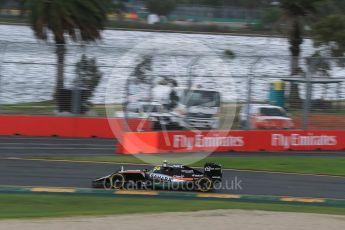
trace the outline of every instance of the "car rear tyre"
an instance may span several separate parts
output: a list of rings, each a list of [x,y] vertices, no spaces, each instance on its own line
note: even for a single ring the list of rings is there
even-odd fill
[[[208,192],[212,190],[213,190],[213,184],[212,180],[207,177],[204,177],[200,178],[197,182],[197,187],[199,191],[204,192]]]

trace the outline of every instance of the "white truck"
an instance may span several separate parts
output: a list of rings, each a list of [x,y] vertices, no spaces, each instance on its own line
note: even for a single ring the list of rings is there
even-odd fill
[[[215,129],[219,128],[219,124],[221,105],[221,96],[219,92],[214,90],[205,89],[199,88],[193,88],[189,90],[185,88],[177,88],[175,89],[179,99],[176,107],[172,109],[171,114],[173,115],[171,118],[173,123],[175,123],[180,127],[188,129]]]
[[[116,112],[115,116],[119,118],[128,118],[126,119],[135,118],[139,118],[152,121],[153,125],[153,129],[158,130],[166,128],[170,125],[171,121],[171,113],[170,113],[164,109],[163,105],[159,102],[153,101],[141,101],[137,102],[133,102],[127,105],[127,108],[123,111]]]
[[[178,87],[174,88],[167,86],[158,86],[153,89],[153,97],[155,101],[159,101],[167,111],[162,114],[162,119],[157,119],[165,122],[169,120],[167,127],[177,129],[215,129],[219,128],[219,116],[221,108],[221,95],[218,91],[199,87],[188,89],[189,88]],[[166,116],[168,111],[169,116]]]
[[[189,90],[186,88],[173,88],[166,86],[159,86],[153,89],[153,101],[143,101],[133,102],[127,106],[126,117],[123,111],[117,113],[117,117],[125,117],[131,118],[135,117],[149,119],[152,121],[156,130],[173,129],[203,129],[207,130],[219,128],[219,116],[221,108],[221,95],[219,91],[199,88],[193,88]]]

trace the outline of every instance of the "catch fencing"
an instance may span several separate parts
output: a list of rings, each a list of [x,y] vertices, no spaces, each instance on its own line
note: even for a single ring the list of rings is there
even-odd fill
[[[0,115],[33,115],[125,118],[140,118],[145,111],[130,111],[130,105],[149,103],[151,107],[144,118],[151,119],[152,105],[164,104],[164,100],[169,102],[169,94],[176,88],[183,88],[189,90],[196,88],[220,93],[219,114],[219,130],[259,129],[328,129],[345,129],[345,83],[344,58],[301,58],[293,76],[290,63],[295,60],[289,56],[237,56],[230,51],[220,50],[212,51],[208,49],[190,52],[185,50],[168,49],[163,52],[156,48],[139,47],[122,47],[99,45],[67,45],[63,48],[65,59],[57,58],[57,46],[46,44],[30,44],[6,42],[0,44],[1,53],[0,60]],[[273,125],[276,117],[291,121],[290,126]],[[279,106],[285,110],[264,109],[269,105]],[[164,105],[162,113],[172,113]],[[253,107],[264,108],[255,112]]]

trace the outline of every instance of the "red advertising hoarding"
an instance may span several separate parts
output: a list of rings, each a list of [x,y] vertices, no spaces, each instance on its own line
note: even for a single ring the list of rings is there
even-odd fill
[[[229,132],[225,131],[189,132],[157,132],[135,133],[125,133],[121,142],[121,145],[119,149],[121,153],[126,154],[153,153],[163,153],[210,152],[228,152],[233,151],[240,152],[263,151],[283,151],[294,150],[301,151],[324,150],[345,150],[345,131],[299,131],[233,131]]]
[[[88,138],[92,137],[107,138],[115,138],[123,133],[125,129],[125,125],[128,125],[128,129],[135,130],[140,126],[140,130],[145,131],[151,131],[151,121],[140,119],[129,119],[127,123],[124,119],[111,118],[113,119],[101,118],[79,117],[65,117],[43,116],[26,116],[4,115],[0,115],[0,135],[9,135],[38,136],[50,136],[69,137]]]
[[[128,130],[137,130],[139,126],[142,132],[126,132],[124,119],[91,118],[71,117],[33,116],[24,116],[0,115],[0,135],[46,136],[76,137],[87,138],[91,137],[110,138],[117,138],[119,142],[118,152],[125,154],[154,153],[177,153],[200,152],[226,152],[235,151],[239,152],[270,151],[272,152],[293,150],[300,151],[325,150],[345,150],[345,130],[333,130],[303,131],[299,130],[279,131],[214,131],[188,132],[184,131],[164,132],[150,132],[152,124],[148,121],[143,122],[143,119],[129,119],[128,126]]]

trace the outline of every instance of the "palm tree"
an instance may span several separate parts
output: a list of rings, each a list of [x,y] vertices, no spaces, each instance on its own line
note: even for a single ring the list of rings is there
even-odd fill
[[[303,42],[304,25],[304,19],[307,17],[316,13],[317,9],[315,5],[318,1],[319,2],[324,0],[283,0],[281,3],[281,8],[283,11],[288,23],[288,38],[290,46],[291,58],[291,76],[295,76],[301,74],[301,69],[299,64],[301,51],[301,46]],[[293,83],[290,88],[290,97],[289,99],[290,103],[290,107],[295,108],[300,108],[302,103],[299,92],[298,85]]]
[[[27,0],[23,0],[24,9],[31,13],[30,14],[31,26],[37,38],[43,40],[48,40],[49,35],[51,34],[55,42],[56,46],[57,64],[55,98],[57,102],[59,111],[60,111],[61,105],[58,100],[61,95],[59,95],[64,86],[64,75],[65,53],[66,37],[70,37],[74,41],[92,42],[101,38],[101,31],[104,29],[107,18],[107,14],[111,0]]]
[[[285,14],[288,20],[289,27],[288,36],[290,46],[291,58],[291,75],[298,75],[300,71],[299,65],[299,61],[301,52],[301,46],[303,42],[303,38],[304,26],[303,19],[310,15],[316,14],[317,9],[315,4],[324,0],[283,0],[281,3],[281,7]]]

